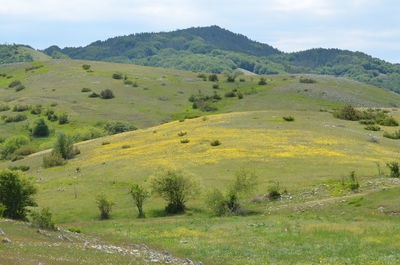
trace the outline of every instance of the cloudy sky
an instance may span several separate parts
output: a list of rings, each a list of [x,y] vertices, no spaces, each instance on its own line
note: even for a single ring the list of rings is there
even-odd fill
[[[243,34],[254,40],[270,44],[284,51],[295,51],[318,47],[332,47],[366,52],[371,55],[393,62],[400,63],[400,2],[396,0],[240,0],[82,0],[0,0],[0,43],[19,43],[28,44],[35,48],[42,49],[54,44],[61,47],[86,45],[96,40],[102,40],[115,36],[141,32],[150,32],[167,31],[195,26],[218,25],[231,31]]]

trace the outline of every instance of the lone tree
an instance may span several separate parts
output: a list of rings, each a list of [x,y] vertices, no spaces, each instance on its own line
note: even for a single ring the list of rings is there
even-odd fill
[[[73,138],[63,133],[59,133],[57,137],[56,143],[55,143],[53,151],[60,154],[61,155],[63,159],[70,159],[74,157],[77,152],[73,145]]]
[[[110,218],[110,213],[114,204],[114,202],[113,202],[107,198],[104,194],[101,194],[96,197],[96,201],[98,208],[100,212],[100,219],[104,220]]]
[[[33,184],[27,179],[23,177],[16,171],[5,170],[0,172],[0,205],[2,205],[6,208],[3,212],[3,216],[7,218],[13,219],[24,220],[26,219],[27,211],[26,207],[31,206],[37,206],[32,196],[37,193],[37,190]]]
[[[42,119],[37,120],[34,126],[32,131],[32,135],[35,137],[45,137],[49,136],[49,129],[47,125],[44,120],[44,119],[40,118]]]
[[[190,178],[184,175],[181,171],[168,169],[169,170],[162,170],[158,171],[151,181],[151,185],[153,193],[157,194],[167,201],[167,205],[165,209],[167,213],[172,213],[172,214],[184,212],[186,207],[185,203],[186,203],[188,199],[194,196],[198,193],[198,185]]]
[[[142,186],[138,184],[134,184],[131,186],[130,193],[133,199],[138,210],[138,218],[145,218],[145,215],[143,211],[143,204],[146,199],[150,197],[150,193]]]

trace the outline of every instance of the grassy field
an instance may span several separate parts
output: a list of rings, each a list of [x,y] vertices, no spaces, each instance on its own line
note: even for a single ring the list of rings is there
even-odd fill
[[[41,207],[50,207],[57,223],[67,227],[78,227],[89,236],[98,236],[117,245],[144,243],[157,250],[166,249],[177,256],[212,264],[400,264],[399,180],[387,178],[386,162],[398,161],[400,142],[382,137],[384,131],[394,132],[398,127],[382,127],[382,131],[375,132],[367,131],[357,122],[336,119],[329,111],[348,102],[361,107],[385,107],[396,119],[400,120],[400,112],[391,106],[398,104],[400,96],[382,89],[335,77],[311,76],[318,82],[313,84],[300,84],[298,76],[267,76],[267,86],[257,86],[259,76],[244,76],[245,81],[232,83],[219,82],[221,95],[235,87],[245,95],[243,99],[229,98],[216,103],[218,110],[210,113],[192,109],[188,97],[200,90],[205,94],[213,93],[212,82],[200,80],[197,73],[165,69],[95,62],[90,62],[94,73],[88,73],[81,68],[85,61],[56,61],[46,61],[36,73],[26,72],[21,65],[1,66],[0,72],[6,72],[23,81],[27,88],[18,92],[6,88],[9,81],[0,80],[1,101],[11,104],[56,104],[55,108],[70,114],[72,121],[69,125],[50,124],[55,132],[62,130],[71,133],[90,127],[97,128],[96,122],[107,120],[129,121],[138,126],[139,130],[77,143],[81,153],[63,166],[46,169],[42,168],[42,158],[48,151],[39,152],[16,162],[4,161],[0,163],[0,168],[26,164],[31,168],[26,174],[33,177],[39,189],[36,199]],[[159,167],[181,169],[200,184],[202,193],[188,203],[188,209],[185,214],[169,216],[164,213],[165,202],[154,196],[145,203],[146,219],[136,219],[137,213],[128,191],[132,182],[149,186],[148,180]],[[257,173],[259,183],[255,192],[243,200],[244,207],[249,213],[245,216],[213,217],[211,211],[205,206],[206,192],[215,187],[225,190],[238,170],[243,168]],[[109,221],[99,221],[95,200],[96,194],[104,192],[116,203]],[[114,89],[117,98],[108,100],[90,98],[79,90],[83,87],[89,87],[96,91],[107,88]],[[272,202],[264,198],[268,188],[276,182],[289,192],[280,200]],[[352,192],[343,188],[340,181],[354,170],[361,186],[359,192]],[[0,133],[5,136],[26,132],[22,123],[1,124]],[[123,81],[112,79],[111,74],[117,71],[125,74],[138,83],[138,87],[124,85]],[[35,142],[42,150],[51,145],[51,138]],[[18,226],[1,221],[0,227],[18,230]],[[110,264],[127,264],[123,258],[113,260],[110,255]],[[9,256],[11,249],[0,248],[0,255]],[[293,116],[295,120],[291,122],[284,121],[283,116]],[[221,146],[210,146],[212,140],[220,140]],[[98,257],[90,257],[87,262],[96,263]],[[379,142],[371,142],[371,135],[376,136]],[[196,118],[182,119],[186,116],[201,116]],[[188,139],[189,143],[181,143],[181,139]],[[28,122],[35,120],[33,115]]]

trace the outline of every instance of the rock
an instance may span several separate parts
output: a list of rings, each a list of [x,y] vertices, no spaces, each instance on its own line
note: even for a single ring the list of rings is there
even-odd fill
[[[69,238],[61,234],[62,235],[57,236],[57,238],[61,240],[66,241],[72,242],[73,241]]]
[[[161,253],[166,256],[170,256],[170,252],[169,252],[165,250],[164,249]]]
[[[187,258],[186,257],[184,261],[186,265],[187,264],[194,265],[193,261]]]
[[[11,243],[12,241],[8,238],[3,238],[2,241],[4,243]]]
[[[3,230],[1,228],[0,230],[0,236],[4,236],[5,234]]]
[[[148,250],[148,249],[147,245],[143,244],[139,244],[139,248],[146,250]]]

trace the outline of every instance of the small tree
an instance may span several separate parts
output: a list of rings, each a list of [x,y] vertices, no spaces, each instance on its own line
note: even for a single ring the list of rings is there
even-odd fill
[[[145,215],[143,211],[143,204],[146,199],[150,197],[150,194],[145,188],[138,184],[134,184],[131,186],[130,193],[133,199],[138,210],[138,218],[145,218]]]
[[[58,121],[60,125],[67,124],[69,121],[68,114],[66,113],[62,113],[59,117]]]
[[[49,209],[50,208],[44,208],[40,211],[33,211],[30,213],[31,221],[32,225],[39,228],[44,229],[55,230],[56,228],[55,222],[52,219],[52,214]]]
[[[390,162],[386,164],[387,166],[390,170],[390,174],[389,176],[393,178],[399,178],[400,176],[400,170],[399,163],[397,162]]]
[[[5,209],[2,215],[7,218],[24,220],[26,217],[27,211],[26,207],[31,206],[37,206],[32,196],[36,194],[37,190],[30,180],[21,176],[17,171],[4,170],[0,172],[0,205],[4,205]]]
[[[55,143],[53,151],[60,154],[62,158],[67,160],[72,158],[78,153],[79,153],[78,149],[74,148],[73,143],[73,138],[63,133],[59,133],[57,137],[56,143]]]
[[[188,199],[192,197],[198,193],[198,187],[196,183],[190,178],[184,175],[181,171],[173,170],[167,169],[169,170],[161,170],[157,172],[155,176],[151,179],[151,183],[152,191],[160,196],[168,202],[168,204],[165,209],[167,213],[177,213],[184,212],[186,207],[185,203],[186,203]]]
[[[42,119],[37,120],[32,130],[32,135],[35,137],[48,137],[50,132],[48,127],[44,120],[44,119],[40,118]]]
[[[260,78],[259,83],[258,81],[258,85],[263,85],[261,86],[266,85],[267,85],[266,79],[264,78]]]
[[[100,97],[103,99],[110,99],[114,98],[114,95],[112,91],[113,90],[107,89],[103,90],[102,90],[100,94]]]
[[[100,219],[104,220],[110,218],[110,213],[114,204],[114,202],[113,202],[107,198],[104,194],[101,194],[96,197],[96,201],[98,208],[100,212]]]
[[[218,80],[218,76],[215,74],[211,74],[208,76],[208,80],[212,82],[217,82]]]

